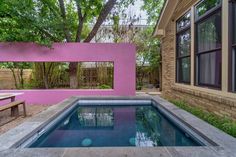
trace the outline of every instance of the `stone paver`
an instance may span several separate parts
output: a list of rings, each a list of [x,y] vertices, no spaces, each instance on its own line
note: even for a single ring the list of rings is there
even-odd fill
[[[27,105],[26,107],[27,113],[27,117],[23,117],[23,111],[22,106],[19,107],[20,111],[20,116],[16,118],[17,117],[11,117],[11,109],[0,112],[0,135],[17,126],[31,118],[37,114],[45,110],[49,107],[51,106],[47,105]]]

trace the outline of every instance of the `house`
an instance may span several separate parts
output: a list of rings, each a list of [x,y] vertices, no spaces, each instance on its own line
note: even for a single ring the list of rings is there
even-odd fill
[[[191,105],[198,106],[217,115],[230,117],[236,120],[236,0],[166,0],[165,4],[155,28],[154,35],[161,39],[162,67],[162,86],[163,96],[170,99],[178,99],[183,100]]]

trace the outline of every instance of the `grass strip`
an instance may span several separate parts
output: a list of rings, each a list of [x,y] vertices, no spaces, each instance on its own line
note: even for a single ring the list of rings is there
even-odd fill
[[[186,102],[177,100],[170,100],[170,102],[182,109],[185,110],[190,113],[198,117],[203,120],[219,129],[232,136],[236,138],[236,122],[231,119],[226,117],[222,117],[217,115],[213,113],[208,112],[198,107],[194,107],[187,104]]]

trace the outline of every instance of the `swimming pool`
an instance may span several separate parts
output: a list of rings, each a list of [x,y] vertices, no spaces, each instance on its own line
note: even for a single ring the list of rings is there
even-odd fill
[[[35,148],[48,147],[149,147],[172,146],[202,146],[209,145],[208,141],[205,140],[193,130],[177,119],[157,103],[151,100],[79,100],[77,103],[73,104],[42,129],[22,143],[21,147]]]

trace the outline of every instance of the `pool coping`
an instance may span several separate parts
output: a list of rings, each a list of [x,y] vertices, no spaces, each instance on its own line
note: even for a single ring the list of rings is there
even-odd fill
[[[177,107],[171,103],[158,96],[139,95],[141,96],[132,96],[128,97],[118,96],[81,96],[71,97],[59,103],[36,115],[25,122],[14,128],[10,130],[4,134],[0,135],[0,156],[29,156],[50,157],[54,156],[59,157],[74,156],[78,156],[79,153],[81,157],[82,156],[90,157],[95,156],[105,156],[116,157],[121,156],[130,157],[134,156],[138,157],[153,156],[157,157],[160,156],[180,157],[201,156],[205,156],[236,157],[236,139],[189,113]],[[173,115],[178,118],[184,123],[188,124],[198,132],[202,134],[210,139],[215,142],[218,146],[178,147],[153,147],[155,148],[147,147],[103,147],[81,148],[13,148],[18,146],[22,141],[28,138],[42,128],[56,116],[72,105],[77,101],[83,99],[89,100],[93,99],[100,100],[98,99],[123,100],[136,99],[143,100],[150,99],[158,103],[162,107],[166,109]]]

